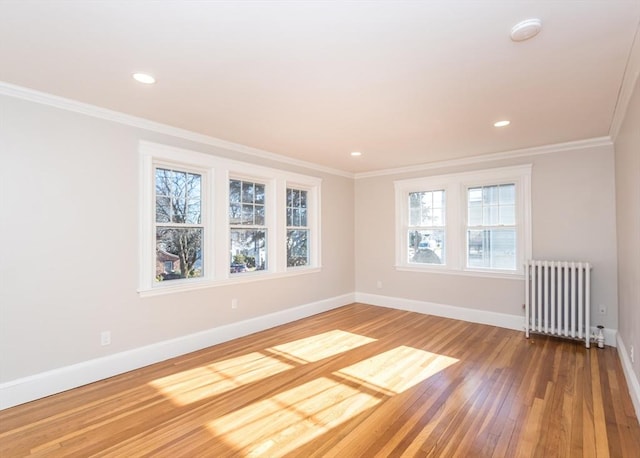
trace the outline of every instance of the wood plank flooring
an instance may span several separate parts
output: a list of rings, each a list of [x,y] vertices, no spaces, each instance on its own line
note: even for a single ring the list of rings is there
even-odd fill
[[[229,457],[233,456],[366,457],[413,456],[458,457],[640,457],[640,430],[615,348],[586,350],[582,344],[543,337],[523,338],[525,333],[361,304],[351,305],[0,412],[0,456],[95,457]]]

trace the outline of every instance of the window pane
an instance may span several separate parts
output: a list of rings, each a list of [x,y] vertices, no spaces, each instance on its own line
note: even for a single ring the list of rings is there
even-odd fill
[[[262,229],[232,229],[230,232],[231,258],[230,269],[231,273],[235,273],[251,271],[264,270],[267,268],[267,231]]]
[[[434,208],[433,210],[432,221],[432,225],[435,226],[444,226],[444,209],[438,208]]]
[[[229,207],[229,213],[230,223],[235,225],[236,224],[240,224],[241,220],[241,205],[237,203],[232,203]]]
[[[253,203],[254,201],[254,183],[246,182],[242,182],[242,202],[245,203]]]
[[[307,209],[305,208],[301,208],[300,211],[300,226],[306,227],[307,225]]]
[[[515,225],[515,205],[500,205],[500,214],[499,223],[502,225]]]
[[[255,215],[254,224],[257,225],[264,225],[265,223],[265,210],[264,205],[256,205],[255,208]]]
[[[238,180],[230,180],[229,199],[230,203],[239,203],[241,199],[240,200],[241,194],[241,182]]]
[[[259,204],[264,204],[265,200],[265,185],[256,183],[254,188],[255,192],[255,202]]]
[[[445,214],[444,205],[445,193],[443,189],[436,191],[415,192],[409,193],[409,226],[445,226]]]
[[[248,225],[253,225],[254,223],[254,206],[249,204],[242,204],[242,215],[241,224]]]
[[[430,264],[444,264],[445,260],[445,239],[444,230],[414,231],[408,232],[408,260],[413,263]]]
[[[188,278],[201,277],[203,274],[202,263],[202,244],[203,228],[167,228],[163,227],[156,229],[156,281],[163,281],[184,278]]]
[[[499,199],[501,205],[508,204],[515,204],[515,184],[508,184],[506,185],[499,185]]]
[[[304,266],[309,264],[309,255],[308,244],[309,230],[300,230],[287,230],[287,267]]]
[[[498,186],[487,186],[482,188],[483,203],[486,205],[498,204]]]
[[[496,206],[485,206],[483,209],[483,225],[497,225],[499,220],[498,207]]]
[[[467,266],[471,267],[514,270],[516,267],[516,233],[515,229],[507,229],[475,230],[468,230]]]
[[[409,225],[412,226],[419,226],[421,222],[421,212],[419,206],[414,206],[416,207],[410,207],[409,211],[410,215],[409,219]]]
[[[469,203],[481,203],[482,201],[482,188],[469,188],[468,191],[468,195]]]
[[[170,221],[171,216],[171,202],[169,197],[156,197],[156,222],[165,223]]]
[[[186,223],[189,224],[201,224],[201,200],[189,200],[187,208],[187,212]]]
[[[201,175],[160,168],[157,168],[155,174],[156,202],[156,222],[183,224],[199,224],[201,219],[201,183],[202,179]]]
[[[286,211],[287,215],[287,220],[286,224],[288,227],[293,226],[293,209],[289,207],[288,207]]]
[[[294,189],[287,189],[287,227],[305,227],[307,224],[307,191]]]

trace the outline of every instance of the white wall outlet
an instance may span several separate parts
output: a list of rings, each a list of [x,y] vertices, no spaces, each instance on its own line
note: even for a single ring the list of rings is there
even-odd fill
[[[376,283],[377,290],[378,289],[382,289],[383,285],[381,280],[378,280]]]
[[[238,299],[234,298],[231,301],[231,308],[233,309],[237,309],[238,307]]]
[[[103,346],[110,345],[111,343],[111,332],[109,331],[102,331],[101,334],[101,345]]]
[[[600,315],[605,315],[607,311],[605,305],[601,304],[600,306],[599,304],[599,308],[598,310]]]

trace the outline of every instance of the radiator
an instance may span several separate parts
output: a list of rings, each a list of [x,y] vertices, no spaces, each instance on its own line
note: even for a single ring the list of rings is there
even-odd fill
[[[540,333],[564,338],[584,340],[586,348],[590,348],[590,263],[583,262],[532,261],[525,263],[525,329],[526,337],[530,338],[530,333]]]

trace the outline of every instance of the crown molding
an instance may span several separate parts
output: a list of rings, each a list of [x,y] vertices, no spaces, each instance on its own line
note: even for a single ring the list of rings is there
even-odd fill
[[[0,81],[0,94],[85,115],[163,134],[227,150],[277,162],[353,179],[354,173],[328,167],[313,163],[288,157],[267,151],[224,140],[206,135],[160,123],[93,105],[15,85]]]
[[[426,163],[403,167],[356,173],[341,170],[285,156],[168,125],[104,108],[0,81],[0,94],[25,100],[85,115],[163,134],[251,156],[351,179],[359,179],[407,173],[442,168],[477,164],[520,157],[555,153],[580,149],[614,145],[610,136],[561,143],[474,156],[456,159]],[[634,85],[629,82],[630,89],[626,97],[630,99]],[[621,114],[619,124],[624,118],[624,113]],[[634,48],[640,51],[640,45]],[[616,114],[621,111],[616,109]]]
[[[627,110],[635,89],[637,82],[640,78],[640,23],[639,23],[632,43],[630,49],[621,84],[619,90],[615,108],[609,132],[609,136],[615,141],[625,118]]]
[[[581,149],[585,149],[606,146],[612,146],[613,143],[610,137],[605,136],[589,139],[566,142],[535,147],[473,156],[450,160],[440,161],[427,163],[411,166],[360,173],[355,173],[355,179],[359,179],[400,174],[450,167],[478,164],[508,159],[565,152]]]

